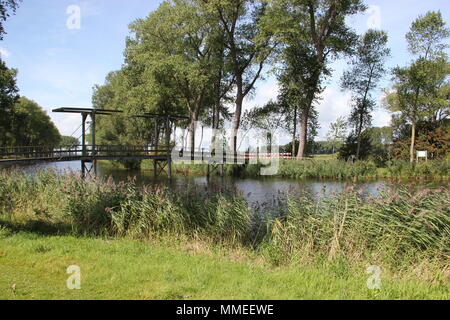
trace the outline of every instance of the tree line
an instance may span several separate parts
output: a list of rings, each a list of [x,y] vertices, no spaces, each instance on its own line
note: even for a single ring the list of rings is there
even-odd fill
[[[19,95],[16,78],[18,70],[9,68],[0,56],[0,147],[19,146],[39,146],[54,147],[62,142],[73,143],[74,141],[67,137],[62,137],[46,112],[35,102]],[[10,13],[15,13],[20,1],[10,0],[0,0],[0,41],[6,32],[3,26],[3,24],[10,15]]]
[[[341,89],[351,94],[352,111],[349,119],[339,119],[329,139],[333,153],[345,146],[358,159],[363,158],[362,149],[367,145],[364,134],[372,125],[372,112],[378,104],[374,93],[383,78],[391,72],[384,66],[391,55],[387,32],[380,30],[369,30],[360,36],[345,23],[348,17],[364,12],[367,6],[360,0],[167,0],[144,19],[138,19],[130,25],[130,36],[126,38],[125,60],[122,69],[109,73],[104,84],[95,86],[92,100],[95,108],[124,110],[123,115],[98,119],[98,138],[101,143],[126,144],[148,144],[155,135],[157,140],[167,129],[163,123],[128,116],[142,113],[175,114],[187,116],[188,120],[180,125],[188,127],[190,149],[195,150],[196,123],[200,120],[215,129],[211,141],[212,146],[226,123],[231,123],[230,150],[238,149],[238,130],[255,126],[284,130],[292,135],[291,152],[301,159],[319,147],[314,141],[319,127],[317,105],[332,73],[331,63],[339,59],[348,61],[348,68],[341,77]],[[404,155],[405,140],[409,140],[409,158],[413,161],[415,148],[423,146],[423,132],[430,133],[434,140],[443,140],[448,119],[449,84],[448,79],[449,69],[446,40],[450,35],[440,12],[429,12],[414,21],[406,37],[409,50],[415,59],[407,66],[391,70],[393,87],[385,91],[384,107],[393,112],[393,139],[395,153]],[[39,106],[25,98],[19,98],[15,79],[17,71],[8,67],[1,61],[1,105],[4,116],[0,123],[1,145],[24,144],[54,144],[61,139],[50,119],[38,112]],[[280,90],[277,99],[250,111],[244,112],[244,100],[254,94],[258,81],[272,73],[276,75]],[[17,7],[18,1],[2,0],[0,4],[0,38],[4,33],[2,23]],[[343,140],[341,128],[343,124],[351,129],[350,135]],[[34,130],[42,130],[41,136]]]
[[[378,103],[373,95],[382,78],[389,74],[385,64],[391,53],[387,46],[389,34],[380,30],[369,30],[360,36],[345,23],[348,17],[364,12],[366,5],[361,0],[233,0],[172,0],[164,2],[146,18],[134,21],[130,26],[131,35],[126,39],[125,60],[122,69],[109,74],[104,85],[94,86],[93,102],[95,107],[125,110],[124,117],[104,118],[99,121],[99,138],[105,142],[121,143],[126,142],[147,143],[154,132],[162,132],[165,126],[140,119],[129,119],[126,115],[146,112],[180,114],[188,116],[189,146],[192,151],[195,147],[195,125],[199,120],[217,130],[211,139],[213,144],[226,121],[231,122],[230,150],[238,148],[237,130],[253,125],[267,125],[267,119],[276,119],[280,127],[292,134],[291,152],[302,159],[313,146],[318,127],[316,106],[332,72],[330,64],[337,59],[347,59],[349,67],[342,76],[341,87],[352,95],[352,113],[348,121],[356,144],[355,157],[360,158],[363,132],[371,126],[371,114]],[[431,116],[432,111],[439,121],[448,116],[447,78],[448,72],[445,40],[449,32],[439,12],[430,12],[416,20],[407,36],[410,52],[419,57],[411,66],[395,68],[393,72],[393,88],[386,93],[385,106],[396,114],[394,118],[412,126],[411,132],[417,132],[417,121]],[[258,80],[265,78],[270,71],[276,75],[281,90],[277,99],[247,113],[243,112],[244,99],[254,94]],[[411,143],[411,154],[414,149],[414,134]]]

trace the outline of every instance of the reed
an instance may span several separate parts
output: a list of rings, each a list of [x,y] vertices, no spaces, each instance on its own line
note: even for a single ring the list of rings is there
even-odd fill
[[[249,250],[274,265],[287,265],[299,263],[341,261],[345,264],[354,265],[367,263],[380,265],[396,273],[434,278],[448,275],[450,250],[450,200],[448,186],[434,190],[423,189],[410,193],[406,188],[375,198],[362,197],[350,184],[345,191],[328,199],[317,202],[305,196],[300,198],[289,197],[287,209],[271,215],[255,215],[242,198],[234,193],[208,192],[189,190],[176,194],[164,187],[152,186],[138,186],[133,180],[116,184],[111,180],[84,180],[73,174],[61,175],[51,171],[41,171],[32,175],[14,171],[0,171],[0,224],[14,229],[38,232],[69,233],[73,235],[112,237],[128,237],[145,240],[163,238],[200,240],[227,248],[237,247]]]

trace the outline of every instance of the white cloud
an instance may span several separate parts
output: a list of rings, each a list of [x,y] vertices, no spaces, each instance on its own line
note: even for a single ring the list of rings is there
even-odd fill
[[[322,98],[317,104],[316,108],[319,114],[319,122],[320,126],[318,140],[324,140],[329,129],[331,123],[335,121],[340,117],[348,118],[351,108],[351,97],[349,94],[345,94],[330,87],[325,89],[321,97]]]
[[[54,122],[61,134],[61,135],[70,136],[73,134],[73,137],[78,138],[81,134],[81,129],[76,130],[78,129],[81,124],[82,120],[81,119],[81,115],[77,114],[52,114],[52,118]]]
[[[275,80],[272,79],[265,82],[259,84],[256,89],[254,94],[245,98],[244,105],[244,109],[249,110],[257,106],[262,107],[271,100],[276,100],[279,93],[279,86]]]
[[[8,58],[10,56],[10,52],[9,51],[5,49],[0,47],[0,56],[3,60],[3,58]]]

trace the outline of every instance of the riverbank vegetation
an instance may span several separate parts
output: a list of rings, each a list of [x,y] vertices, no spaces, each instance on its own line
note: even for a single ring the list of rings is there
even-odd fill
[[[444,180],[450,178],[450,162],[447,160],[442,160],[422,161],[418,163],[411,164],[407,161],[395,160],[387,161],[384,166],[377,166],[376,162],[367,160],[368,161],[347,162],[339,160],[333,155],[315,157],[305,160],[299,161],[295,159],[280,159],[277,173],[270,177],[277,177],[290,178],[299,180],[304,179],[327,179],[342,180],[387,179],[397,179]],[[240,165],[226,164],[224,167],[224,176],[247,177],[261,177],[261,169],[264,165],[260,163],[256,164]],[[207,174],[207,164],[181,164],[173,163],[173,173],[181,175],[201,175],[203,176]],[[152,164],[144,162],[141,168],[152,169]],[[212,175],[219,175],[221,172],[220,168],[213,171]]]
[[[162,243],[168,242],[175,246],[197,250],[206,260],[202,268],[206,268],[217,259],[216,252],[223,252],[225,261],[237,256],[249,263],[228,264],[246,272],[256,260],[259,272],[272,276],[277,273],[294,275],[299,271],[299,279],[312,277],[316,274],[330,275],[331,289],[322,296],[336,297],[336,289],[343,283],[353,283],[362,279],[368,265],[379,265],[393,291],[379,293],[379,297],[419,297],[423,293],[431,297],[448,297],[450,213],[449,190],[445,186],[435,190],[418,190],[411,192],[406,189],[391,192],[375,199],[362,197],[349,185],[345,192],[318,203],[306,197],[290,198],[286,205],[275,210],[261,211],[256,215],[239,195],[211,190],[203,193],[190,190],[175,194],[161,187],[138,187],[132,182],[116,184],[111,181],[94,181],[82,180],[76,175],[63,176],[50,171],[39,172],[32,176],[16,171],[8,172],[2,171],[0,177],[0,222],[2,229],[2,259],[9,270],[18,271],[10,264],[19,262],[11,257],[12,252],[24,252],[39,244],[47,259],[61,250],[57,241],[73,243],[78,236],[89,249],[89,238],[103,249],[110,240],[116,248],[135,246],[140,249],[144,244],[119,239],[133,239],[156,244],[156,252],[163,250]],[[369,291],[360,288],[355,291],[356,296],[371,298]],[[170,259],[187,259],[184,253],[171,251]],[[82,258],[91,261],[94,251],[92,246]],[[428,287],[429,293],[419,292],[423,289],[411,289],[414,283],[418,283],[418,288]],[[28,265],[20,270],[25,279]],[[126,258],[116,256],[114,263]],[[195,285],[183,278],[185,285]],[[2,273],[3,282],[8,274]],[[31,262],[26,258],[22,259],[27,264]],[[175,263],[172,270],[179,270]],[[65,256],[71,257],[70,249]],[[15,247],[14,243],[25,243]],[[99,260],[100,265],[107,263]]]

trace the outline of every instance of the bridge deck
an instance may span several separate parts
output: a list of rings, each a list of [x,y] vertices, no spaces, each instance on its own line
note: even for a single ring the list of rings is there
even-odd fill
[[[167,148],[155,150],[145,146],[122,146],[98,145],[94,148],[91,146],[79,146],[61,147],[52,149],[41,147],[16,147],[0,148],[0,165],[8,165],[32,163],[47,162],[80,161],[89,162],[100,160],[136,160],[173,161],[201,161],[209,163],[245,163],[253,159],[261,159],[290,158],[290,154],[238,153],[234,154],[226,153],[213,155],[208,151],[197,151],[193,152],[187,151],[180,151],[176,153],[176,157],[172,157],[172,153]]]

